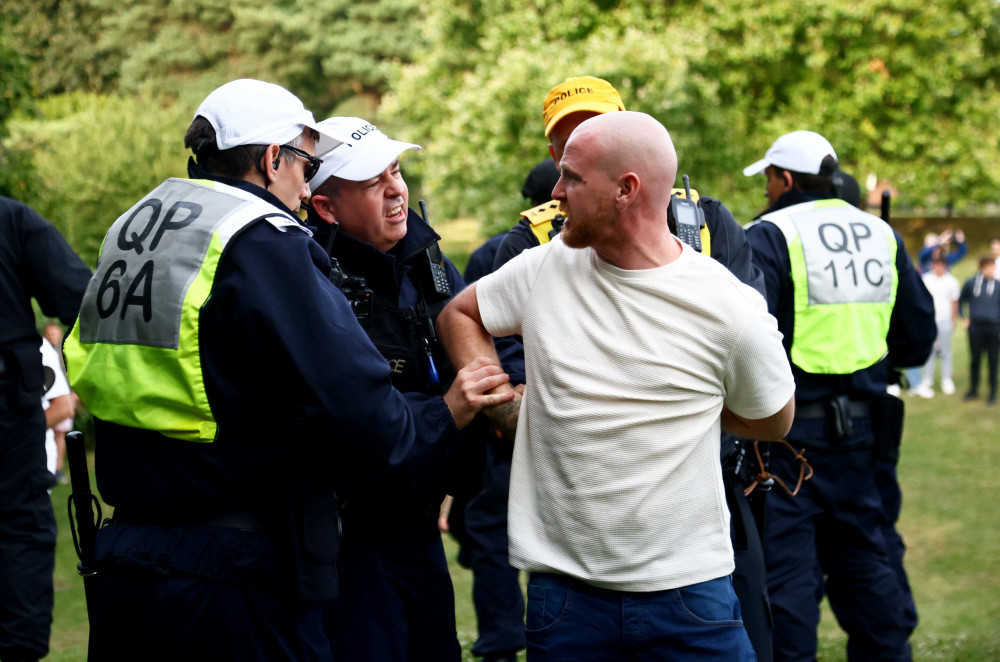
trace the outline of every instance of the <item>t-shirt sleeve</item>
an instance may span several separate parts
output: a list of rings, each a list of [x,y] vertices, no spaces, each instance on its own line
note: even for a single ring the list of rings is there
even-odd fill
[[[482,320],[487,331],[493,336],[522,335],[522,324],[525,304],[530,300],[531,288],[541,262],[553,244],[550,243],[522,252],[491,274],[486,275],[477,282],[477,300]]]
[[[749,298],[739,333],[734,339],[724,379],[726,406],[736,415],[753,420],[762,419],[776,414],[794,394],[795,384],[775,318],[768,313],[763,299],[758,296]]]

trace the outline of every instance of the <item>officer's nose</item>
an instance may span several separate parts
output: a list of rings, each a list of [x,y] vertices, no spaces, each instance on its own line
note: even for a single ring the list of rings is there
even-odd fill
[[[386,188],[386,193],[387,197],[401,197],[407,190],[404,180],[400,177],[393,177],[389,179],[389,184]]]

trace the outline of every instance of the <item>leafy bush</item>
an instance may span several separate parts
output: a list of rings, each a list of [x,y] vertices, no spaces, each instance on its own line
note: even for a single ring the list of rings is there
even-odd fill
[[[192,115],[191,107],[150,97],[126,97],[78,92],[46,98],[38,103],[43,119],[19,121],[11,124],[15,143],[32,151],[42,185],[31,206],[57,226],[74,248],[88,264],[94,265],[105,233],[116,218],[168,176],[186,176],[186,151],[183,146],[183,137]]]

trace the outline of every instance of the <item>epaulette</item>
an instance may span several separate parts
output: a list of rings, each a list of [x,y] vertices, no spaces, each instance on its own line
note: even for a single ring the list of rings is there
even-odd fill
[[[521,216],[528,220],[532,231],[542,245],[547,243],[557,234],[566,218],[560,210],[560,202],[553,200],[521,212]]]

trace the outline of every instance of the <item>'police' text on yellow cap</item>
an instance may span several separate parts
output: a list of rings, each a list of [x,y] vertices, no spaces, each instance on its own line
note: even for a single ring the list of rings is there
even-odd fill
[[[569,78],[552,88],[546,96],[543,108],[543,116],[545,123],[545,136],[548,137],[556,123],[570,113],[584,111],[602,113],[626,109],[617,90],[606,80],[590,76]]]

